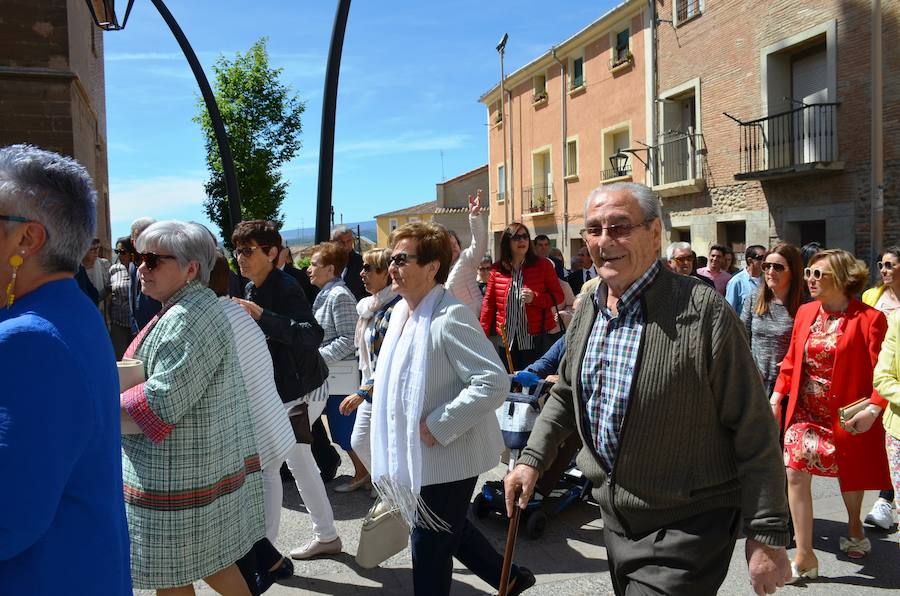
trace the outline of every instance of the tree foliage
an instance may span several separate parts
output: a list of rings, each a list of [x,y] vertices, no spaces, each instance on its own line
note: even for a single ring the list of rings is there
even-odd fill
[[[245,54],[237,53],[232,61],[221,55],[213,66],[214,76],[213,89],[228,137],[240,193],[242,220],[261,219],[282,222],[281,205],[285,197],[288,184],[282,178],[280,167],[300,150],[301,116],[306,106],[280,79],[283,69],[270,68],[266,38],[260,38]],[[205,214],[219,226],[226,244],[230,244],[231,231],[228,227],[228,197],[218,145],[205,103],[200,97],[194,121],[200,124],[204,135],[210,177],[205,186],[207,197],[204,203]]]

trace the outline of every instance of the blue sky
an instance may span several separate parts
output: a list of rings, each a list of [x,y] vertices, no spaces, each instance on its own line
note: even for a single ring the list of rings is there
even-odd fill
[[[598,18],[616,3],[612,0],[567,3],[564,8],[532,0],[481,2],[466,0],[437,2],[356,0],[351,7],[343,53],[335,135],[334,210],[348,222],[370,220],[377,214],[434,199],[435,185],[444,177],[449,178],[484,164],[487,158],[486,111],[477,98],[499,80],[499,61],[495,46],[504,32],[509,32],[506,57],[506,73],[520,67]],[[113,238],[127,234],[130,221],[143,215],[207,222],[202,210],[203,184],[207,177],[201,133],[193,118],[199,93],[192,74],[174,38],[150,2],[137,1],[125,30],[105,34],[110,193]],[[189,38],[209,77],[216,57],[246,51],[256,39],[268,35],[271,64],[284,69],[283,78],[306,104],[299,155],[282,169],[290,185],[283,207],[286,228],[314,226],[321,110],[324,75],[336,1],[213,0],[172,0],[167,4]]]

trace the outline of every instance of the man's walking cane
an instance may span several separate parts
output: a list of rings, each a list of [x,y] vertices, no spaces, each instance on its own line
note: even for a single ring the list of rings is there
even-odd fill
[[[512,517],[510,518],[501,574],[498,596],[506,596],[508,591],[511,567],[519,522],[520,513],[521,509],[515,501]]]
[[[502,343],[504,347],[510,374],[516,373],[513,361],[508,340],[507,342],[506,326],[505,324],[501,325],[499,330]]]

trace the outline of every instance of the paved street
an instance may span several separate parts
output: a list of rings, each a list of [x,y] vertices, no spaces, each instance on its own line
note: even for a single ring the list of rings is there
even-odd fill
[[[584,503],[567,510],[549,524],[546,534],[539,540],[530,540],[520,535],[515,560],[535,571],[538,584],[525,593],[531,596],[612,594],[601,533],[602,523],[595,505]],[[329,490],[345,552],[338,557],[307,562],[296,561],[296,576],[268,590],[267,594],[274,596],[338,595],[363,596],[411,594],[411,561],[408,549],[387,561],[380,569],[364,570],[356,565],[354,559],[361,520],[372,501],[366,493],[338,494]],[[870,532],[874,550],[862,565],[839,554],[838,541],[845,527],[844,511],[836,480],[818,479],[814,482],[816,547],[824,577],[803,586],[786,587],[781,593],[809,596],[820,594],[832,596],[880,594],[900,588],[900,556],[897,533]],[[311,526],[295,488],[286,483],[284,507],[278,546],[285,553],[309,537]],[[730,595],[751,595],[743,554],[743,540],[735,548],[730,572],[720,593]],[[455,568],[453,594],[459,596],[492,593],[489,587],[458,564]],[[501,553],[505,539],[505,525],[501,520],[489,518],[478,522]],[[500,478],[506,466],[499,466],[481,479]],[[346,458],[339,474],[349,474],[353,471]],[[876,495],[868,492],[864,507],[867,512]],[[197,591],[204,595],[214,593],[204,586]]]

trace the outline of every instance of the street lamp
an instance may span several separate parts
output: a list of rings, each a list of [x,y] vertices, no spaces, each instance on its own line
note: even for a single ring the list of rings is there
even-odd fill
[[[610,163],[616,176],[624,176],[626,173],[625,169],[628,159],[628,155],[620,151],[609,157]]]
[[[211,121],[218,145],[228,197],[228,229],[232,231],[241,219],[241,212],[239,192],[234,166],[227,135],[214,95],[200,63],[182,30],[162,0],[150,0],[167,24],[182,50],[192,70],[202,94]],[[85,0],[96,26],[107,31],[116,31],[124,29],[135,0],[128,0],[124,18],[120,24],[115,9],[115,0]]]
[[[509,165],[507,161],[507,145],[506,136],[501,130],[501,135],[503,143],[504,199],[504,223],[508,226],[510,219],[509,215],[511,207],[512,195],[510,184],[512,179],[509,170]],[[499,54],[501,75],[500,82],[500,104],[499,106],[501,123],[506,120],[504,103],[505,99],[505,81],[504,60],[505,48],[508,41],[508,33],[504,33],[499,43],[497,44],[496,49]],[[511,136],[511,122],[506,122],[506,126],[510,131]]]

